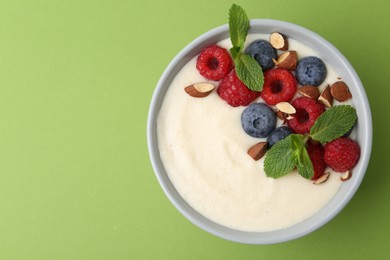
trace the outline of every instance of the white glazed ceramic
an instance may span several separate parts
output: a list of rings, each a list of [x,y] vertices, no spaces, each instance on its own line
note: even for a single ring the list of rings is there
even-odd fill
[[[353,172],[353,177],[342,185],[338,192],[329,203],[316,214],[300,223],[280,230],[267,232],[246,232],[231,229],[212,222],[197,212],[185,202],[175,189],[166,173],[159,154],[156,121],[166,91],[175,76],[188,61],[200,53],[203,48],[209,45],[220,41],[229,37],[228,25],[224,25],[207,32],[196,39],[183,49],[170,63],[162,75],[157,85],[150,105],[147,126],[147,136],[150,158],[157,178],[166,195],[178,210],[195,225],[215,235],[225,239],[242,243],[255,244],[269,244],[283,242],[301,237],[321,227],[337,215],[353,197],[361,183],[368,165],[372,143],[372,122],[370,108],[365,91],[359,78],[352,66],[340,52],[330,43],[318,35],[300,26],[282,21],[262,19],[250,20],[250,33],[269,33],[277,31],[289,37],[294,38],[314,49],[325,62],[330,64],[341,76],[348,85],[353,96],[352,102],[357,111],[358,119],[356,130],[356,137],[361,147],[361,157]]]

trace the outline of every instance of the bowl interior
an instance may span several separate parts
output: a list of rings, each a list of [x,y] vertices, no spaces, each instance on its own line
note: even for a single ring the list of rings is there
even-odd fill
[[[298,40],[316,50],[320,57],[334,68],[348,85],[353,96],[352,103],[356,109],[359,120],[356,129],[356,137],[361,147],[361,157],[353,172],[353,178],[343,184],[337,193],[329,203],[316,214],[302,222],[281,230],[266,232],[247,232],[230,229],[215,223],[202,216],[184,201],[173,186],[165,170],[159,155],[157,140],[157,129],[156,120],[166,92],[175,76],[187,62],[200,53],[203,48],[213,43],[220,41],[229,37],[228,25],[224,25],[214,29],[200,36],[184,48],[170,63],[162,75],[155,90],[149,110],[147,129],[147,135],[150,158],[157,178],[166,195],[179,211],[194,224],[207,231],[222,238],[242,243],[257,244],[268,244],[286,241],[300,237],[317,229],[333,218],[350,200],[357,190],[363,178],[368,165],[372,143],[372,122],[370,109],[366,94],[360,80],[355,71],[343,55],[330,43],[318,35],[300,26],[281,21],[263,19],[251,20],[250,33],[270,33],[276,31]]]

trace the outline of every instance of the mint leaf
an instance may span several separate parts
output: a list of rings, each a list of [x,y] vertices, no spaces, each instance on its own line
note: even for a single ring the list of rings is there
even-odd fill
[[[304,136],[299,134],[293,134],[292,136],[291,134],[292,142],[292,147],[294,156],[296,161],[296,165],[298,170],[298,173],[303,177],[307,179],[311,179],[312,178],[314,174],[314,170],[313,165],[306,149],[305,146]]]
[[[305,147],[305,143],[304,136],[299,134],[293,134],[291,135],[293,154],[295,159],[298,172],[301,176],[307,179],[311,179],[313,177],[314,173],[314,168],[307,151]]]
[[[230,51],[233,59],[236,59],[239,53],[242,51],[248,31],[250,26],[249,24],[249,20],[243,8],[233,3],[229,11],[229,27],[230,37],[233,47]]]
[[[230,53],[233,58],[234,61],[238,58],[241,52],[242,47],[232,46],[234,47],[230,48]]]
[[[252,57],[247,54],[241,53],[235,61],[236,69],[236,73],[238,77],[250,90],[255,91],[261,91],[263,86],[264,80],[262,69],[257,61]]]
[[[298,172],[301,176],[307,179],[311,179],[314,175],[314,168],[310,158],[307,151],[305,147],[302,147],[300,154],[298,158],[297,166]]]
[[[271,177],[275,179],[283,176],[289,173],[295,168],[296,164],[295,156],[293,155],[292,140],[292,135],[289,135],[272,146],[270,150],[266,154],[264,162],[264,169],[267,177]]]
[[[310,133],[311,138],[324,144],[340,137],[349,131],[353,126],[357,119],[356,109],[349,105],[338,105],[340,106],[335,106],[326,111],[319,116],[311,128]]]

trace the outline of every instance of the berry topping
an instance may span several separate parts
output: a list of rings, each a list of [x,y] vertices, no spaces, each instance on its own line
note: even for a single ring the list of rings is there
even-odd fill
[[[249,135],[253,137],[263,138],[267,137],[270,133],[276,126],[276,117],[275,113],[272,108],[270,108],[267,104],[263,103],[254,103],[245,108],[241,116],[241,120],[242,126],[245,132]]]
[[[225,100],[229,104],[234,107],[241,106],[247,106],[257,98],[260,96],[260,92],[252,91],[248,89],[246,85],[237,77],[235,70],[232,70],[229,74],[224,77],[219,85],[217,92],[221,98]]]
[[[360,148],[358,144],[353,140],[347,137],[341,137],[326,144],[324,148],[324,157],[325,163],[335,171],[340,172],[345,172],[353,168],[357,163],[360,157]]]
[[[296,113],[291,115],[293,118],[287,121],[288,125],[295,133],[302,134],[309,133],[310,129],[313,125],[315,121],[325,110],[325,108],[323,104],[317,101],[307,97],[299,97],[292,102],[292,105],[296,108]]]
[[[291,72],[286,69],[276,68],[278,69],[273,69],[269,70],[264,73],[264,82],[263,89],[261,93],[261,96],[267,104],[274,105],[278,103],[287,101],[291,100],[294,96],[297,89],[297,83],[294,76]]]
[[[202,50],[200,54],[197,59],[196,67],[200,74],[207,79],[216,81],[220,80],[230,72],[233,67],[233,63],[228,51],[226,49],[222,48],[217,45],[212,45]]]
[[[326,168],[326,164],[324,160],[324,149],[320,142],[318,143],[310,141],[308,143],[307,150],[308,154],[313,165],[314,170],[314,174],[312,178],[312,180],[316,180],[323,175]]]
[[[317,57],[311,56],[307,56],[309,57],[305,57],[298,61],[298,64],[296,70],[296,74],[297,80],[300,85],[306,85],[319,86],[324,80],[326,76],[327,72],[326,67],[323,61]]]
[[[275,64],[274,63],[273,59],[277,60],[277,53],[276,51],[268,41],[264,40],[257,40],[253,42],[246,48],[245,53],[251,56],[252,57],[259,63],[263,70],[267,70],[273,68]]]
[[[267,142],[268,148],[271,148],[274,144],[283,139],[289,135],[292,134],[292,130],[288,127],[286,126],[282,126],[275,129],[269,134],[267,138]]]

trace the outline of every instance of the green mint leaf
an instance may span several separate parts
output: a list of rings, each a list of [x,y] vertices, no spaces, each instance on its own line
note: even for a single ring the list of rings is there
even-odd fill
[[[332,141],[342,136],[350,130],[356,122],[357,118],[356,109],[349,105],[339,105],[331,108],[320,115],[317,119],[314,124],[311,128],[310,133],[311,138],[324,144],[324,143]]]
[[[249,23],[249,19],[246,14],[243,8],[233,3],[229,11],[229,29],[231,42],[233,46],[231,53],[234,60],[242,50],[247,36],[250,25]]]
[[[230,49],[230,53],[234,61],[235,60],[239,57],[239,56],[241,52],[241,47],[234,46]]]
[[[296,162],[294,154],[293,155],[292,138],[291,140],[292,135],[289,135],[272,146],[266,154],[264,162],[264,169],[267,177],[270,177],[275,179],[283,176],[287,174],[293,170],[296,166]]]
[[[257,61],[252,57],[246,54],[242,53],[235,59],[236,73],[238,77],[250,90],[255,91],[261,91],[263,86],[264,81],[264,77],[262,69]]]
[[[296,162],[297,169],[299,174],[303,177],[307,179],[311,179],[312,178],[314,174],[314,170],[313,165],[306,149],[305,146],[304,136],[299,134],[292,134],[291,136],[292,142],[292,146],[293,152]]]
[[[314,168],[310,158],[307,151],[305,147],[302,147],[301,151],[300,149],[300,154],[298,158],[297,166],[298,172],[301,176],[307,179],[311,179],[314,175]]]

